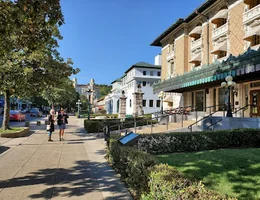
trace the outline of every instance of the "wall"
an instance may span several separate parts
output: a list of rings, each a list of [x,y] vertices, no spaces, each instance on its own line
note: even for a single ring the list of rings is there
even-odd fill
[[[207,56],[209,53],[209,63],[211,63],[213,62],[212,58],[213,60],[213,54],[212,56],[211,52],[213,49],[213,45],[212,36],[213,26],[214,26],[213,24],[209,22],[209,28],[208,27],[208,22],[205,22],[202,27],[202,53],[203,51],[202,63],[200,64],[204,65],[208,64]],[[207,37],[209,37],[209,50],[208,52],[207,46],[208,41]],[[209,29],[209,33],[208,34],[208,29]],[[208,36],[206,35],[209,34]]]
[[[168,63],[166,58],[167,56],[168,49],[168,45],[164,47],[163,47],[161,51],[161,56],[162,54],[161,60],[162,58],[161,74],[161,80],[165,80],[167,76],[167,63]]]
[[[232,8],[229,12],[230,22],[229,20],[230,45],[230,52],[233,56],[237,56],[243,52],[244,52],[244,42],[243,38],[245,34],[243,26],[243,14],[245,5],[242,1],[241,3]]]
[[[188,40],[187,36],[183,35],[176,39],[175,42],[175,57],[176,57],[174,65],[175,67],[174,73],[180,75],[181,75],[185,72],[183,71],[187,71],[188,65],[188,60],[187,62],[188,57],[187,54]]]
[[[204,130],[211,124],[210,120],[212,120],[212,124],[213,123],[221,119],[223,120],[219,122],[220,123],[215,124],[213,128],[215,130],[226,130],[230,129],[247,128],[255,128],[259,129],[260,127],[260,118],[245,118],[227,117],[216,117],[214,116],[210,119],[208,118],[202,121],[202,129]]]

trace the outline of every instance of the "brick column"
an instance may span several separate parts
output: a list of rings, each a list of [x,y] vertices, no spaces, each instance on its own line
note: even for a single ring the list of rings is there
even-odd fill
[[[139,91],[140,92],[137,92],[133,93],[133,111],[134,109],[133,116],[135,117],[142,116],[143,114],[143,97],[144,93],[143,93]]]
[[[121,97],[120,95],[119,110],[119,118],[125,118],[126,116],[126,101],[127,97],[125,97],[124,92],[123,90]]]

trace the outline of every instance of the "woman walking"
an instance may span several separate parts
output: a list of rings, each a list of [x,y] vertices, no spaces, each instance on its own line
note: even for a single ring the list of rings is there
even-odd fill
[[[59,130],[59,135],[60,141],[65,139],[63,139],[64,135],[64,132],[66,128],[66,124],[68,123],[67,117],[68,119],[68,115],[65,113],[63,108],[61,108],[60,113],[59,113],[57,118],[60,131]]]
[[[50,115],[48,120],[49,126],[50,124],[49,136],[49,140],[47,141],[53,141],[51,138],[52,134],[54,131],[54,127],[55,117],[54,119],[55,115],[55,112],[52,108],[50,111]]]

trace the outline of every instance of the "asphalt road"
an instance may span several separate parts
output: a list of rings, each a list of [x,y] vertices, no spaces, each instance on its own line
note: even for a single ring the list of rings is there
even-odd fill
[[[29,121],[31,123],[36,123],[36,121],[44,121],[46,119],[46,115],[44,115],[41,117],[31,117],[30,114],[26,114],[26,121]],[[11,127],[21,127],[25,126],[25,121],[20,121],[22,122],[16,121],[10,121],[9,124]],[[2,125],[3,115],[0,115],[0,128]]]

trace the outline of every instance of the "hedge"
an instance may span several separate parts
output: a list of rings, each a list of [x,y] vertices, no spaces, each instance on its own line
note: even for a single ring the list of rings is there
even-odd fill
[[[229,197],[225,195],[221,195],[216,192],[209,190],[205,189],[203,184],[198,181],[192,181],[184,177],[184,175],[179,172],[171,166],[164,164],[160,164],[153,167],[149,176],[149,189],[150,189],[149,193],[142,194],[141,199],[144,200],[153,200],[151,199],[162,200],[170,199],[179,200],[177,199],[184,200],[199,200],[203,199],[212,200],[230,200],[236,198]]]
[[[143,151],[153,154],[158,154],[180,152],[209,150],[223,148],[251,147],[256,147],[260,146],[260,129],[235,129],[233,130],[226,130],[212,131],[180,133],[160,134],[141,135],[138,141],[138,148]]]
[[[99,113],[101,114],[96,113],[98,114],[94,113],[96,114],[91,114],[90,117],[93,118],[93,117],[106,116],[108,118],[118,118],[118,114],[103,114]],[[85,116],[87,117],[89,115],[86,114]]]
[[[120,124],[120,119],[91,119],[89,120],[85,119],[84,122],[84,126],[85,130],[89,133],[98,132],[103,132],[103,129],[104,125],[108,124],[108,125],[112,126],[116,124]],[[113,127],[115,128],[110,130],[116,130],[116,127]]]
[[[171,199],[180,199],[184,200],[193,199],[207,199],[211,200],[218,199],[232,199],[225,196],[222,196],[215,192],[211,191],[205,189],[203,184],[197,181],[188,179],[182,174],[172,167],[164,164],[158,164],[157,160],[151,155],[144,152],[138,150],[137,148],[124,146],[120,145],[115,139],[110,139],[110,145],[108,149],[108,159],[111,164],[121,175],[121,176],[126,183],[135,199],[151,200],[152,199],[160,200]]]
[[[133,147],[121,146],[117,140],[110,139],[110,145],[108,149],[108,157],[109,163],[111,163],[114,168],[120,173],[122,178],[124,179],[128,186],[131,193],[136,197],[140,197],[143,192],[148,192],[149,190],[148,185],[150,169],[153,166],[157,163],[154,157],[144,152],[140,151]]]
[[[84,123],[84,127],[86,131],[90,133],[97,132],[102,132],[103,130],[104,125],[109,125],[111,131],[115,130],[119,130],[118,129],[119,124],[121,129],[129,128],[133,128],[135,124],[134,123],[134,118],[126,118],[124,122],[120,122],[120,119],[91,119],[89,120],[85,119]],[[153,123],[153,124],[158,123],[157,121],[153,120],[147,120],[149,119],[144,120],[144,118],[135,118],[136,122],[136,126],[141,126]]]

